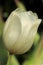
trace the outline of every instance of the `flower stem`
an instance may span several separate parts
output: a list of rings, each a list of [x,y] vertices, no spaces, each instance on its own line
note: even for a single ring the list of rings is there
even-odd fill
[[[19,63],[14,55],[10,53],[8,58],[7,65],[21,65]]]

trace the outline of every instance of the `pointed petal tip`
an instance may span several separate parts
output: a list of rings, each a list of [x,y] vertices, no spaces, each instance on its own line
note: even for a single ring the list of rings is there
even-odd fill
[[[42,21],[42,19],[38,19],[37,21],[39,26],[40,25]]]

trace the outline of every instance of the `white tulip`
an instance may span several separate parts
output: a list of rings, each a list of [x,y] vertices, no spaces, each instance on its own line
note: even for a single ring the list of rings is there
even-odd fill
[[[37,14],[32,12],[32,11],[25,12],[19,11],[17,10],[16,12],[16,10],[12,12],[8,18],[5,24],[4,30],[3,33],[3,37],[4,43],[7,49],[12,53],[18,54],[22,54],[26,52],[32,47],[34,40],[36,34],[40,23],[41,23],[41,19],[38,18]]]

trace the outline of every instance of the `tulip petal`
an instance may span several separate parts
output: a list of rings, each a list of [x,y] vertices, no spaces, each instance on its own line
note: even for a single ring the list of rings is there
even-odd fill
[[[12,15],[12,20],[10,16],[6,22],[4,30],[3,37],[5,44],[6,47],[10,49],[8,50],[11,50],[11,48],[14,48],[12,46],[14,45],[19,36],[21,32],[21,27],[20,18],[19,20],[18,16],[14,15],[14,18]],[[11,20],[10,21],[10,19],[11,19]],[[6,27],[6,25],[7,25],[7,26]],[[10,41],[9,42],[9,40],[10,40]],[[9,47],[9,46],[10,46],[11,47]]]

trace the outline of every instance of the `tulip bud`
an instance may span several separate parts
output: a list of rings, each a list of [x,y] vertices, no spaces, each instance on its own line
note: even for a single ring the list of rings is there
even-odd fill
[[[21,11],[17,10],[16,12],[16,10],[12,12],[8,18],[5,24],[4,30],[3,33],[3,37],[4,43],[7,49],[12,53],[18,54],[22,54],[26,52],[30,49],[33,44],[34,40],[36,34],[40,23],[41,23],[41,19],[38,18],[37,14],[32,12],[33,11],[24,12],[26,11]]]

